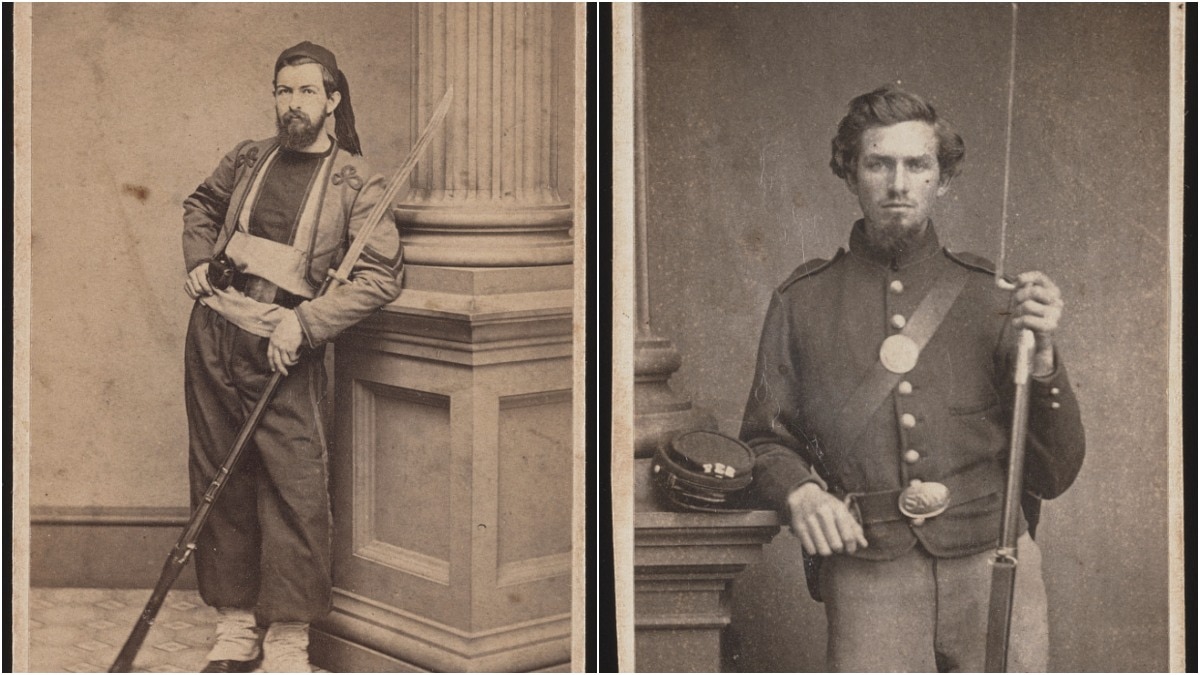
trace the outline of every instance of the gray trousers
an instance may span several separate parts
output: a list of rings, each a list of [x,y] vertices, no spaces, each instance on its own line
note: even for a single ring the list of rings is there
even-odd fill
[[[209,605],[253,610],[260,625],[282,622],[311,622],[327,613],[331,603],[331,520],[326,447],[319,404],[325,390],[324,349],[306,352],[283,380],[236,469],[232,472],[197,543],[195,559],[201,597]],[[242,425],[272,374],[265,354],[269,340],[250,334],[224,319],[220,314],[198,302],[194,306],[188,331],[185,358],[185,385],[190,447],[189,473],[193,508],[199,503],[224,460]]]
[[[993,550],[960,558],[933,558],[919,545],[896,560],[877,562],[840,555],[825,560],[820,578],[829,627],[827,648],[828,668],[833,672],[980,672],[984,671],[987,619]],[[1045,672],[1047,667],[1048,641],[1047,608],[1039,548],[1027,534],[1018,541],[1019,557],[1008,657],[1009,672]]]

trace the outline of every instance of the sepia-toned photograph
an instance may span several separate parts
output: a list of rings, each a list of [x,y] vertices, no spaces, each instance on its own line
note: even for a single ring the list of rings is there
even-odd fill
[[[583,5],[524,3],[237,3],[91,4],[25,4],[15,12],[17,200],[15,342],[13,666],[17,672],[510,672],[583,670],[586,577],[584,410],[586,31]]]
[[[1172,5],[983,4],[748,4],[646,4],[614,8],[614,547],[621,670],[644,672],[1153,672],[1183,669],[1182,489],[1178,366],[1182,195],[1183,9]]]

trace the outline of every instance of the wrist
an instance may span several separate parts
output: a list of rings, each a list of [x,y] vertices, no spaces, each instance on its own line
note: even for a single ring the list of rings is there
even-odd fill
[[[1053,346],[1047,342],[1047,344],[1038,346],[1033,355],[1031,367],[1031,375],[1034,377],[1044,378],[1053,374],[1055,369],[1055,356]]]
[[[803,501],[816,493],[825,492],[821,485],[813,481],[807,481],[792,489],[787,496],[787,502],[790,508],[794,508]]]

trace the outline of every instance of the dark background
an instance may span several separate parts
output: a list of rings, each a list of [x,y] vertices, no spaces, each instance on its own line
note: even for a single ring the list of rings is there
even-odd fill
[[[1009,5],[964,5],[645,5],[646,46],[649,287],[654,328],[674,340],[685,362],[671,384],[717,417],[722,431],[736,435],[750,381],[758,338],[770,291],[804,260],[832,255],[846,241],[858,204],[828,167],[830,141],[851,97],[892,81],[929,99],[966,139],[968,159],[934,217],[948,247],[998,258],[1011,14]],[[1018,28],[1007,265],[1010,271],[1041,269],[1058,281],[1067,303],[1059,344],[1080,398],[1089,443],[1088,458],[1074,488],[1046,506],[1039,534],[1050,606],[1052,671],[1154,671],[1168,668],[1167,484],[1168,218],[1168,5],[1022,5]],[[825,633],[823,609],[806,595],[798,542],[784,532],[736,583],[726,665],[735,670],[823,670]]]

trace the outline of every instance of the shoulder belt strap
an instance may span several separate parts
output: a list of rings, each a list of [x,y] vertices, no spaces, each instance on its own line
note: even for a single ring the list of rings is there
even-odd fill
[[[818,258],[807,261],[801,265],[778,287],[777,291],[783,293],[789,286],[802,279],[815,274],[826,269],[845,255],[845,249],[840,247],[830,260],[826,260]]]
[[[968,269],[985,273],[991,275],[995,274],[995,267],[994,263],[986,258],[967,252],[953,252],[948,249],[943,249],[947,258]],[[1008,274],[1004,274],[1004,278],[1010,282],[1015,283],[1015,278]]]
[[[833,427],[833,436],[826,440],[844,453],[852,449],[865,427],[864,420],[869,419],[889,395],[903,375],[887,370],[878,359],[838,412]],[[969,271],[962,269],[951,269],[942,275],[919,304],[911,319],[900,334],[908,337],[916,344],[919,353],[924,348],[939,326],[963,289],[969,277]]]

